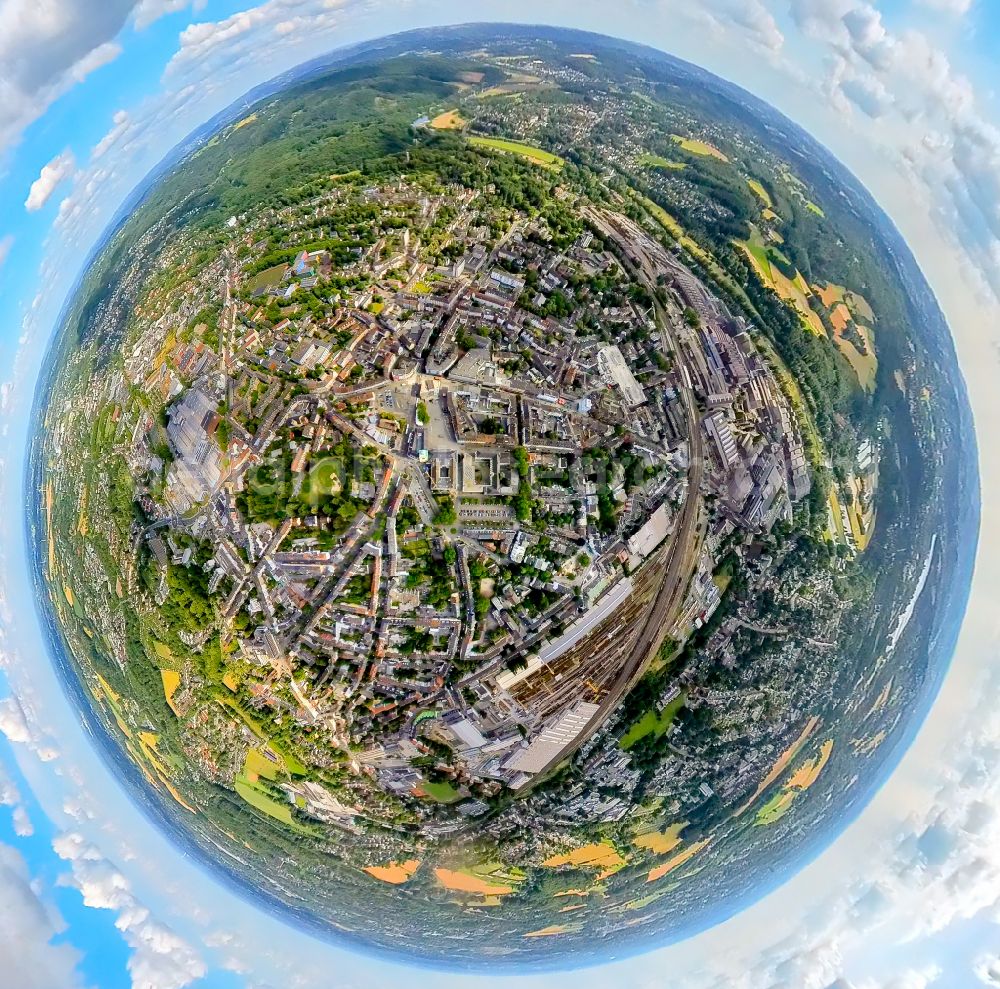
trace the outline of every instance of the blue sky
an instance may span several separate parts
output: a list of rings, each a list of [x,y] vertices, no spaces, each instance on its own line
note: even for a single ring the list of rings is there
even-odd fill
[[[0,525],[0,731],[0,984],[26,989],[180,989],[194,987],[339,986],[500,982],[407,972],[314,941],[261,914],[221,889],[150,829],[93,753],[46,660],[34,615],[20,537],[22,456],[32,388],[55,318],[88,252],[125,196],[180,138],[250,87],[307,58],[349,42],[415,26],[471,19],[539,21],[591,29],[644,41],[717,71],[773,103],[819,137],[864,181],[900,227],[937,293],[952,326],[980,430],[985,518],[973,599],[952,672],[928,722],[889,785],[832,849],[783,888],[739,917],[685,944],[595,972],[516,982],[663,986],[663,971],[689,989],[945,989],[1000,985],[1000,727],[995,700],[1000,679],[998,534],[990,496],[1000,478],[989,430],[1000,417],[997,371],[1000,336],[1000,110],[996,66],[1000,49],[1000,4],[986,0],[574,0],[459,3],[453,0],[45,0],[0,0]],[[928,861],[916,838],[932,827],[942,853]]]

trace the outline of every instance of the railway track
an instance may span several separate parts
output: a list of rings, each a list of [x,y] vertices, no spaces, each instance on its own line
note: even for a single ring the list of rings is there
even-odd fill
[[[684,405],[689,445],[689,462],[687,495],[664,555],[663,578],[629,658],[583,731],[565,748],[552,758],[536,776],[536,781],[542,779],[577,751],[607,720],[623,698],[645,674],[656,655],[682,604],[699,556],[705,528],[701,510],[702,502],[701,487],[704,476],[704,455],[699,413],[691,387],[683,387],[680,391]],[[603,214],[591,211],[591,219],[604,233],[617,241],[626,258],[626,266],[651,294],[658,329],[673,343],[674,335],[665,311],[656,298],[656,263],[633,231],[625,231]],[[684,352],[675,345],[673,349],[680,361]]]

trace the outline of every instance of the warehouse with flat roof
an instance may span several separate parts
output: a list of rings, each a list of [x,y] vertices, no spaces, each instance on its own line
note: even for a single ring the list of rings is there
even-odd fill
[[[581,734],[600,709],[596,703],[580,702],[573,708],[565,712],[541,732],[537,738],[526,748],[516,753],[509,758],[504,768],[518,773],[535,774],[540,772]]]

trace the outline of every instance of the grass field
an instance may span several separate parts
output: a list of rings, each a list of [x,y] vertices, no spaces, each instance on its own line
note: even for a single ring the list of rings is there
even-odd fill
[[[267,743],[283,762],[288,772],[297,776],[305,776],[308,772],[307,767],[291,752],[269,739],[263,725],[242,708],[239,702],[235,697],[226,696],[216,698],[220,705],[231,710],[261,741]]]
[[[777,822],[790,810],[797,792],[784,790],[776,794],[759,809],[754,822],[756,826],[768,826]]]
[[[647,153],[643,155],[639,158],[638,163],[641,167],[648,168],[657,168],[669,170],[682,170],[687,167],[686,163],[674,161],[661,156]]]
[[[252,294],[262,294],[280,285],[289,266],[285,264],[281,264],[260,272],[249,280],[246,287]]]
[[[304,834],[310,833],[293,819],[291,805],[279,803],[244,776],[237,776],[234,784],[237,794],[247,803],[264,814],[277,820],[294,830]]]
[[[707,157],[713,157],[723,162],[728,163],[729,159],[723,152],[709,143],[696,139],[685,138],[680,135],[675,134],[670,136],[682,149],[696,155]]]
[[[256,778],[262,777],[272,781],[276,780],[282,772],[282,767],[272,761],[259,749],[249,749],[243,768],[243,775],[252,781]]]
[[[825,218],[825,213],[822,208],[815,203],[807,200],[805,204],[807,209],[817,215]]]
[[[448,782],[425,782],[420,786],[431,798],[440,803],[449,804],[456,802],[460,799],[460,794],[456,787],[452,784]]]
[[[674,719],[686,702],[686,695],[682,692],[662,709],[662,713],[651,710],[631,725],[628,731],[621,740],[621,747],[627,751],[642,739],[652,734],[655,738],[662,737],[670,727]]]
[[[827,336],[826,328],[819,316],[809,304],[809,296],[812,290],[805,282],[800,273],[796,272],[796,277],[791,279],[785,275],[778,265],[789,268],[792,264],[785,254],[772,244],[765,243],[760,232],[755,226],[751,226],[751,236],[749,240],[736,243],[747,254],[765,285],[773,289],[784,300],[793,303],[803,322],[816,336]]]
[[[152,644],[155,652],[158,658],[169,662],[173,660],[173,655],[169,647],[164,643],[158,640],[154,640]]]
[[[523,143],[491,138],[472,137],[468,140],[474,146],[517,155],[549,169],[555,171],[561,170],[565,163],[563,159],[556,155],[541,149]]]
[[[342,489],[343,484],[338,472],[339,464],[332,459],[325,459],[319,463],[310,471],[308,483],[310,492],[319,496],[334,495],[339,494]]]

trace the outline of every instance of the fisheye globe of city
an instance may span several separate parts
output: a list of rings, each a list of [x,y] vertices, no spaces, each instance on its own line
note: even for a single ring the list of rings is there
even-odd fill
[[[37,588],[59,672],[96,744],[154,825],[250,900],[315,934],[429,965],[494,969],[584,965],[678,940],[735,913],[803,865],[843,830],[888,774],[932,701],[954,642],[946,623],[966,593],[976,486],[971,422],[945,322],[905,243],[857,180],[804,132],[744,91],[682,61],[610,38],[554,30],[478,26],[399,36],[320,59],[256,91],[194,135],[142,188],[106,236],[68,308],[38,392],[30,466]]]

